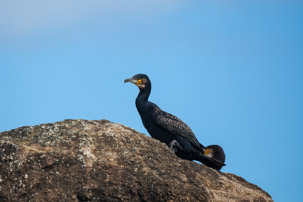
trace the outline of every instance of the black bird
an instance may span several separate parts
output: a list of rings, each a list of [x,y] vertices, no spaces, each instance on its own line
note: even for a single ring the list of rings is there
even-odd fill
[[[220,162],[225,162],[225,154],[223,148],[218,145],[210,145],[206,147],[204,151],[204,155],[213,159]],[[213,168],[219,170],[221,169],[223,165],[219,163],[219,164],[212,161],[205,160],[207,161],[203,162],[208,166]]]
[[[147,75],[143,74],[137,74],[131,78],[125,79],[124,83],[130,82],[138,86],[140,90],[139,94],[136,99],[136,106],[138,111],[140,115],[144,126],[151,136],[156,139],[164,143],[168,146],[175,152],[178,157],[189,160],[197,160],[201,162],[210,167],[220,170],[224,163],[225,158],[221,161],[223,158],[216,159],[216,155],[211,156],[210,149],[208,152],[207,148],[200,144],[192,131],[184,122],[175,116],[166,112],[161,110],[157,105],[153,103],[148,101],[149,96],[151,91],[151,84],[150,80]],[[204,154],[207,150],[209,155]],[[224,151],[222,150],[222,151],[224,155]]]

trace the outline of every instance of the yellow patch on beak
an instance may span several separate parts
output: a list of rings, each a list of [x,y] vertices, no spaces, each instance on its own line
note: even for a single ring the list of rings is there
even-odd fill
[[[143,82],[141,81],[143,80],[139,79],[136,84],[138,86]]]
[[[210,153],[210,149],[206,149],[204,152],[204,155],[208,155]]]

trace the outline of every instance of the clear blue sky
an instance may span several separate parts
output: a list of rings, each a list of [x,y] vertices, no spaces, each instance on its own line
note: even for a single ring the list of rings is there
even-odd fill
[[[303,163],[302,153],[303,141],[303,1],[240,1],[233,0],[221,1],[217,0],[207,1],[160,0],[146,1],[137,0],[121,1],[116,0],[106,1],[92,0],[88,1],[74,0],[46,0],[8,1],[0,0],[0,132],[27,125],[33,125],[70,119],[105,119],[127,125],[146,134],[134,104],[138,91],[137,87],[123,83],[124,79],[143,72],[150,77],[153,87],[150,99],[166,111],[178,116],[190,126],[200,141],[204,145],[219,144],[224,148],[227,156],[227,165],[222,171],[236,174],[268,191],[275,201],[302,201],[303,179],[302,169]]]

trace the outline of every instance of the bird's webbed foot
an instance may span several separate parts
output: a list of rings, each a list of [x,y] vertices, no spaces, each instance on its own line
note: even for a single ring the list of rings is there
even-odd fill
[[[177,140],[174,140],[170,142],[169,146],[173,153],[175,153],[179,150],[183,150],[183,148],[179,143]]]

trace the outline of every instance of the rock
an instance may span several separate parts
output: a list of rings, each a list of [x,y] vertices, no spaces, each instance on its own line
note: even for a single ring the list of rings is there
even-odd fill
[[[93,121],[81,120],[66,120],[61,122],[23,127],[13,130],[0,133],[0,201],[255,201],[272,201],[271,196],[257,186],[247,182],[242,178],[232,174],[220,172],[195,162],[183,160],[175,156],[166,145],[160,142],[123,125],[110,122],[106,120]]]

